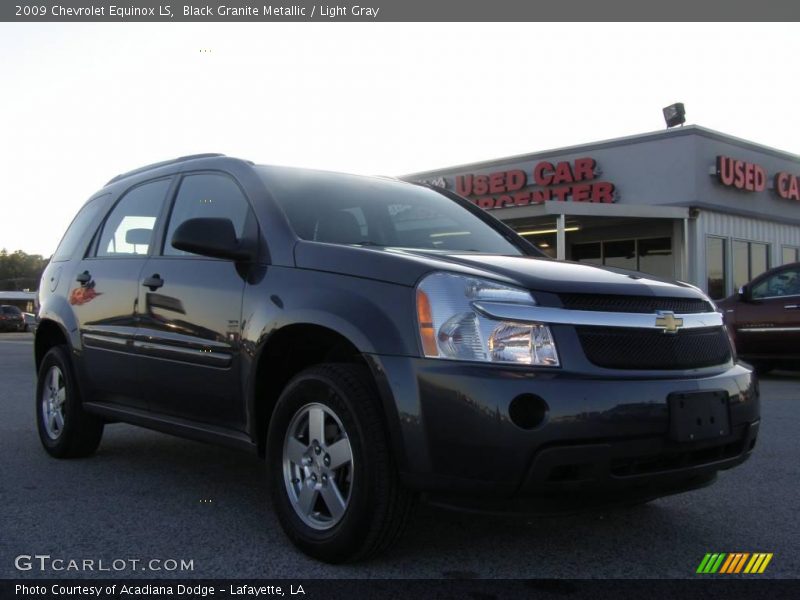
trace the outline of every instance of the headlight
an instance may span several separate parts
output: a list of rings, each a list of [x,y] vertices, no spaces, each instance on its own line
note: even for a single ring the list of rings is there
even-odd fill
[[[494,362],[546,366],[559,366],[554,339],[547,325],[539,323],[500,321],[486,317],[474,308],[473,303],[479,301],[505,302],[533,306],[537,304],[529,292],[490,281],[466,276],[438,272],[427,276],[419,283],[416,293],[416,303],[419,332],[425,357],[459,360]]]

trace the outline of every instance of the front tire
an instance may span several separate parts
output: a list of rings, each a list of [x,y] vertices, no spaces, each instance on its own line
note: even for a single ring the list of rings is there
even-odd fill
[[[757,375],[761,376],[766,375],[772,372],[778,365],[773,361],[753,361],[751,364],[753,368]]]
[[[58,458],[73,458],[89,456],[95,452],[101,440],[104,426],[103,421],[83,410],[80,394],[66,347],[62,346],[55,346],[48,351],[41,363],[38,375],[36,399],[37,420],[39,436],[44,449],[52,456]]]
[[[397,540],[405,527],[415,502],[415,495],[401,485],[390,450],[376,390],[367,369],[363,365],[331,364],[308,368],[290,381],[279,398],[269,424],[267,452],[271,496],[280,524],[293,543],[308,555],[329,563],[362,560],[385,550]]]

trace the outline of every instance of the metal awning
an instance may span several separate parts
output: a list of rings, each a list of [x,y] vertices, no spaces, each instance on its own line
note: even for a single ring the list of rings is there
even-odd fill
[[[517,206],[489,211],[493,216],[504,221],[526,218],[533,218],[551,215],[605,217],[684,219],[689,218],[689,207],[597,203],[575,202],[548,201],[537,205]]]

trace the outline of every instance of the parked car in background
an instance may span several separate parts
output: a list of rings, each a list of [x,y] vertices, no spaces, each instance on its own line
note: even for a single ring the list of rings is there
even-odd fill
[[[25,312],[24,311],[23,316],[25,323],[25,331],[30,332],[35,332],[37,324],[36,314]]]
[[[21,311],[18,307],[10,305],[0,305],[0,331],[25,331],[25,321]]]
[[[754,366],[759,373],[766,373],[778,366],[800,365],[800,263],[793,263],[769,270],[741,288],[737,293],[718,303],[718,307],[723,313],[740,358]]]

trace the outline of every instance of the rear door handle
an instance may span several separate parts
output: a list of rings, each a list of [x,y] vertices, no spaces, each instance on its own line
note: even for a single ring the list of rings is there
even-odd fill
[[[84,286],[90,282],[92,278],[91,277],[90,273],[87,271],[85,271],[76,276],[76,281],[78,282],[83,286]]]
[[[159,274],[154,274],[149,277],[145,278],[143,282],[143,286],[148,287],[150,291],[154,291],[164,285],[164,281]]]
[[[795,304],[784,305],[784,309],[791,310],[800,309],[800,305],[796,304]]]

